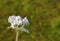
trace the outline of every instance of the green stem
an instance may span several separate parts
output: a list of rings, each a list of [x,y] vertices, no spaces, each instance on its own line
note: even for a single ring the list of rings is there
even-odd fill
[[[16,40],[14,41],[18,41],[18,37],[19,33],[18,29],[16,29]]]

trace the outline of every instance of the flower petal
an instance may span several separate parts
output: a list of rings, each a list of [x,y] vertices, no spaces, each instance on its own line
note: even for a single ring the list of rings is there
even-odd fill
[[[19,30],[29,33],[28,29],[24,28],[22,28]]]
[[[9,15],[8,22],[10,23],[14,22],[15,18],[16,19],[14,15],[10,16]]]
[[[29,23],[28,19],[27,18],[26,16],[22,21],[23,23],[23,25],[28,25]]]

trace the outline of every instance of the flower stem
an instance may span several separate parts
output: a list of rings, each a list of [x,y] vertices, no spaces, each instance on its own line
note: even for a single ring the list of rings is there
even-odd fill
[[[18,37],[19,33],[18,29],[16,29],[16,40],[14,41],[18,41]]]

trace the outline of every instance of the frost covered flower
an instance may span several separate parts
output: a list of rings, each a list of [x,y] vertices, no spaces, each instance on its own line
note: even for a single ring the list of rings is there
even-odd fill
[[[24,25],[28,25],[29,23],[28,19],[27,18],[26,16],[23,20],[20,16],[11,15],[13,16],[9,16],[8,20],[9,24],[10,22],[11,24],[10,28],[15,29],[17,26],[22,25],[21,28],[17,28],[20,29],[22,31],[24,31],[28,33],[29,33],[28,29],[23,28]]]

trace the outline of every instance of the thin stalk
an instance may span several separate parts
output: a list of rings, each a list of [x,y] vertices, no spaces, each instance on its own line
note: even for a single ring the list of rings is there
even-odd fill
[[[19,29],[17,25],[16,32],[16,40],[14,41],[18,41],[19,31]],[[25,26],[23,24],[21,28]]]
[[[17,28],[16,30],[16,40],[14,41],[18,41],[19,32]]]

